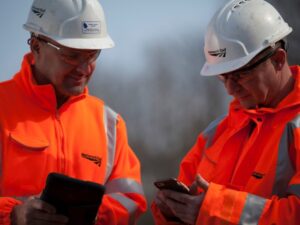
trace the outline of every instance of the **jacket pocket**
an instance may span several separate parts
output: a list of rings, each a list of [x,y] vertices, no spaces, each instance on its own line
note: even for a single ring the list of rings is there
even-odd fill
[[[44,185],[46,173],[54,167],[48,162],[54,162],[51,159],[51,155],[49,152],[50,144],[48,140],[43,138],[45,137],[39,138],[38,134],[31,134],[22,130],[10,131],[4,144],[2,155],[3,158],[2,163],[2,167],[3,171],[1,187],[3,192],[8,196],[21,196],[34,195],[40,193]]]
[[[49,141],[38,137],[34,137],[30,136],[27,134],[23,134],[16,132],[11,132],[10,134],[10,138],[12,142],[13,142],[21,147],[25,150],[40,151],[45,150],[48,146],[49,148]]]

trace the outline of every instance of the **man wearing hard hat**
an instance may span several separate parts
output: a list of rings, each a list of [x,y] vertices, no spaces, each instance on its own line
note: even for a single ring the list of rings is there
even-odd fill
[[[206,62],[201,71],[203,76],[217,76],[223,83],[229,95],[233,96],[234,100],[230,104],[228,114],[213,121],[199,136],[196,143],[184,158],[181,163],[178,179],[192,188],[189,195],[169,190],[158,191],[152,209],[157,224],[190,224],[205,225],[228,224],[298,225],[300,220],[300,66],[289,66],[287,61],[286,38],[292,31],[274,7],[264,0],[231,0],[214,15],[206,31],[204,51],[206,58]]]
[[[86,86],[95,69],[97,59],[102,49],[110,48],[115,45],[107,33],[105,19],[102,8],[97,0],[34,0],[26,23],[24,27],[31,35],[28,41],[31,51],[24,56],[21,69],[11,80],[0,83],[0,211],[0,225],[51,224],[66,224],[68,220],[65,216],[57,214],[52,205],[38,199],[44,187],[47,175],[51,172],[56,172],[78,179],[105,185],[106,191],[96,217],[95,224],[111,225],[124,224],[134,224],[140,214],[146,210],[146,202],[143,192],[141,181],[139,160],[128,145],[125,123],[122,118],[99,99],[90,95]]]

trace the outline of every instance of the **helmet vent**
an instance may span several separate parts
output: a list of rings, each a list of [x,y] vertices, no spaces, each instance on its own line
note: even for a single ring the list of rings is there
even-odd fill
[[[233,6],[233,10],[237,9],[242,5],[252,0],[243,0],[239,2]]]

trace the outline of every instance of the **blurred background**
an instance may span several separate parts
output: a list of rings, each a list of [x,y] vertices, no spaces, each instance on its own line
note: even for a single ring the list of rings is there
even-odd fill
[[[101,55],[97,63],[97,69],[89,86],[91,93],[101,98],[116,111],[122,115],[127,124],[130,145],[140,159],[142,166],[142,177],[149,206],[156,192],[153,182],[158,179],[177,176],[180,161],[195,142],[198,135],[208,124],[212,120],[221,114],[226,113],[227,105],[230,100],[220,82],[215,78],[205,78],[198,74],[204,62],[203,47],[203,40],[205,29],[214,12],[228,0],[154,0],[150,1],[140,0],[100,0],[105,12],[109,34],[116,43],[115,48],[102,51]],[[26,19],[32,0],[4,0],[1,4],[0,12],[1,17],[0,66],[1,73],[0,80],[2,81],[10,78],[19,70],[21,61],[28,48],[26,42],[29,36],[22,26]],[[300,41],[300,27],[299,18],[300,0],[269,0],[274,5],[294,30],[289,39],[289,58],[290,64],[296,64],[300,62]],[[149,210],[146,214],[142,216],[138,224],[154,224]]]

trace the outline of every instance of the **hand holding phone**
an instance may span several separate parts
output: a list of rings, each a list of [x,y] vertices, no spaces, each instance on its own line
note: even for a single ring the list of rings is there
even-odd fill
[[[183,183],[179,181],[175,178],[167,178],[169,179],[159,180],[154,182],[154,184],[157,188],[161,190],[164,189],[176,191],[181,193],[190,194],[190,189]]]

